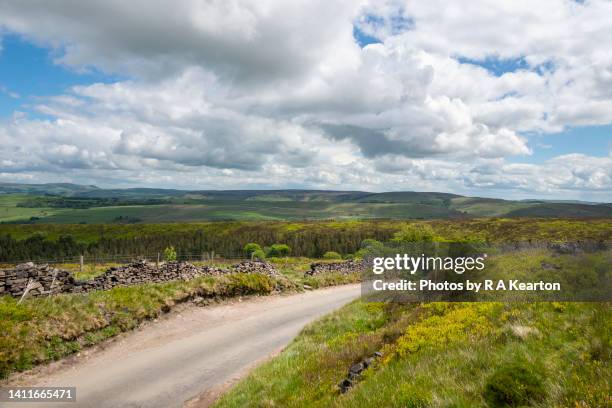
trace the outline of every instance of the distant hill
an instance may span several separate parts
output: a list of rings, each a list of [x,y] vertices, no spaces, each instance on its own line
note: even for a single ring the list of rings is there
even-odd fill
[[[295,190],[189,190],[146,188],[109,189],[65,183],[36,184],[0,183],[0,222],[91,223],[188,222],[212,220],[275,220],[384,218],[395,219],[448,219],[484,217],[612,218],[612,204],[568,201],[526,200],[522,201],[472,197],[436,192],[393,192],[375,193],[360,191]]]
[[[600,205],[571,203],[540,203],[529,207],[515,210],[513,210],[506,214],[506,216],[513,217],[550,217],[550,214],[555,214],[559,217],[581,218],[584,217],[608,217],[612,216],[612,205],[608,204]]]
[[[66,195],[83,194],[91,191],[100,190],[95,186],[87,186],[68,183],[29,184],[13,183],[4,183],[0,182],[0,193],[13,193],[36,194]]]

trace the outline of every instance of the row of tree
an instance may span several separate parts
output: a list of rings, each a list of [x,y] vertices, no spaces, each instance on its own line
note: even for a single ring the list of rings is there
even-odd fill
[[[130,238],[118,236],[107,236],[90,243],[78,242],[72,235],[62,235],[56,240],[47,239],[43,235],[35,234],[23,240],[17,240],[8,235],[0,236],[0,262],[8,262],[28,260],[58,260],[72,258],[82,255],[102,259],[120,255],[137,256],[150,256],[161,252],[167,260],[171,249],[173,259],[185,259],[202,254],[214,254],[228,258],[240,258],[245,257],[261,259],[272,257],[302,256],[315,258],[336,259],[362,257],[365,248],[380,249],[383,241],[400,242],[444,242],[444,238],[436,234],[428,224],[407,224],[396,230],[373,228],[371,224],[363,224],[363,228],[350,228],[342,229],[328,228],[306,229],[293,231],[256,228],[243,228],[235,229],[230,232],[221,229],[206,231],[161,233],[136,235]]]
[[[288,257],[291,253],[291,248],[285,244],[275,244],[271,246],[262,248],[258,243],[247,243],[243,249],[244,253],[247,258],[262,260],[272,257]],[[326,251],[321,258],[331,260],[350,259],[354,259],[354,254],[346,254],[343,258],[343,255],[334,251]],[[362,242],[362,249],[364,244],[363,243],[370,240],[366,240]]]
[[[178,256],[209,253],[213,253],[230,258],[243,257],[245,244],[254,242],[258,243],[265,256],[299,256],[319,258],[328,252],[335,252],[339,254],[353,254],[360,249],[361,242],[368,238],[384,241],[390,239],[396,231],[386,226],[379,226],[375,224],[364,224],[358,227],[346,228],[306,228],[293,231],[265,225],[247,226],[226,230],[222,228],[180,232],[174,230],[166,232],[157,231],[149,233],[145,230],[132,236],[105,234],[97,239],[87,242],[79,241],[71,235],[62,235],[57,239],[50,239],[41,234],[35,234],[25,239],[16,239],[10,235],[0,235],[0,262],[8,262],[28,260],[50,260],[77,257],[81,255],[104,258],[119,255],[149,255],[164,251],[168,246],[174,246]]]

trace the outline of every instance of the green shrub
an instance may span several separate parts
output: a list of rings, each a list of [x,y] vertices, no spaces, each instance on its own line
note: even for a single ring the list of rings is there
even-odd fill
[[[176,261],[177,257],[177,254],[175,248],[172,246],[168,247],[167,246],[164,250],[164,258],[167,262],[171,262]]]
[[[337,260],[342,259],[342,257],[339,253],[332,251],[328,251],[323,255],[323,259],[333,260]]]
[[[267,257],[284,257],[288,256],[291,252],[291,248],[288,245],[284,244],[273,244],[268,250],[266,254]]]
[[[251,259],[264,260],[266,259],[266,255],[264,251],[260,249],[255,251],[251,253]]]
[[[425,224],[409,224],[402,227],[399,231],[394,234],[392,241],[404,243],[405,242],[433,242],[438,240],[438,238],[435,234],[433,229],[429,225]]]
[[[384,248],[384,244],[377,240],[369,238],[361,241],[359,250],[355,252],[352,259],[356,258],[361,259],[365,257],[371,253],[377,253],[381,252]]]
[[[244,247],[243,249],[247,257],[251,257],[256,251],[262,251],[262,249],[260,245],[256,243],[247,243]]]
[[[374,239],[368,238],[369,239],[365,239],[361,242],[360,247],[362,249],[374,248],[375,249],[381,248],[385,245],[383,243]]]
[[[523,360],[519,360],[502,366],[496,370],[492,376],[490,376],[486,384],[483,397],[491,407],[513,407],[529,405],[533,402],[537,402],[542,401],[545,397],[545,390],[543,384],[543,373],[538,369],[529,363]]]

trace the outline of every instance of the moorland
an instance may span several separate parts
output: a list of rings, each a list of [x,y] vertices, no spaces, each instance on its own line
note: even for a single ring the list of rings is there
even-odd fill
[[[252,273],[201,278],[188,281],[118,287],[110,290],[27,299],[22,303],[8,296],[0,297],[0,377],[69,355],[135,327],[195,298],[216,299],[247,295],[268,295],[279,287],[288,292],[359,281],[359,274],[309,277],[304,274],[312,262],[359,258],[372,242],[435,240],[450,242],[483,242],[494,245],[518,245],[517,250],[494,259],[492,270],[502,276],[509,271],[527,276],[540,273],[543,267],[569,268],[575,277],[587,276],[570,257],[566,261],[546,249],[546,244],[594,241],[608,243],[612,240],[612,205],[582,202],[516,201],[466,197],[442,193],[382,193],[287,190],[277,191],[193,191],[146,189],[110,190],[67,184],[41,185],[0,185],[0,262],[7,264],[28,260],[63,261],[62,266],[86,280],[117,264],[108,261],[118,255],[152,258],[169,247],[175,248],[177,259],[192,259],[217,254],[216,262],[248,256],[248,244],[253,244],[282,272],[278,279]],[[597,407],[609,405],[609,366],[612,356],[610,303],[534,302],[423,303],[397,304],[358,300],[308,326],[280,355],[261,365],[218,402],[221,407],[256,406],[386,406],[390,407],[555,406]],[[345,379],[350,368],[377,352],[383,354],[352,380],[345,393],[337,385]],[[610,274],[610,251],[594,256],[592,272]],[[75,261],[81,255],[95,260],[83,270]],[[285,249],[281,257],[272,256],[276,247]],[[426,230],[428,237],[412,233]]]
[[[221,220],[256,221],[346,219],[460,219],[479,217],[529,217],[556,218],[560,217],[591,218],[608,217],[612,212],[612,204],[569,201],[528,200],[516,201],[491,198],[469,197],[454,194],[430,192],[397,192],[375,193],[356,191],[290,190],[181,190],[142,188],[120,189],[107,189],[71,184],[18,184],[0,183],[0,223],[95,223],[118,224],[216,221]]]

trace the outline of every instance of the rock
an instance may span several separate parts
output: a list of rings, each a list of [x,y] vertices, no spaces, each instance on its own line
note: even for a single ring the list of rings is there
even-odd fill
[[[361,373],[369,366],[370,366],[374,359],[372,356],[363,360],[362,362],[354,364],[349,368],[348,377],[341,382],[339,386],[342,393],[347,392],[350,387],[352,387],[353,383],[361,378]]]
[[[228,273],[231,273],[231,271],[227,269],[219,268],[211,266],[204,266],[200,268],[203,275],[212,276],[216,276]]]
[[[311,264],[310,270],[305,272],[305,276],[314,276],[323,273],[328,273],[332,272],[335,273],[348,274],[356,272],[361,272],[364,268],[363,262],[359,261],[351,260],[346,261],[338,262],[318,262]]]
[[[340,389],[342,393],[346,393],[350,388],[352,385],[352,381],[348,379],[344,379],[339,385]]]
[[[239,273],[261,273],[267,275],[271,277],[277,277],[281,276],[281,275],[272,264],[262,261],[243,261],[232,266],[233,271]]]
[[[64,288],[71,287],[74,281],[71,273],[54,268],[46,264],[36,265],[32,262],[28,262],[17,265],[12,269],[8,269],[0,271],[0,293],[6,293],[16,297],[22,296],[29,283],[31,285],[27,296],[35,296],[48,295],[62,292]]]
[[[541,262],[541,266],[543,269],[552,270],[550,269],[560,270],[561,268],[561,267],[556,265],[544,262]]]
[[[361,373],[364,369],[364,365],[362,363],[359,363],[352,365],[349,370],[349,373],[357,373],[357,374]]]
[[[16,266],[15,269],[19,271],[20,270],[29,270],[35,268],[35,266],[33,262],[26,262],[28,263],[23,263]]]
[[[550,249],[560,254],[575,254],[581,252],[583,245],[578,242],[565,242],[563,243],[554,243],[550,244]]]

